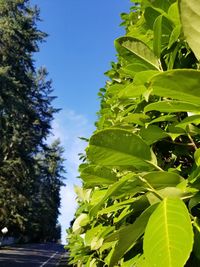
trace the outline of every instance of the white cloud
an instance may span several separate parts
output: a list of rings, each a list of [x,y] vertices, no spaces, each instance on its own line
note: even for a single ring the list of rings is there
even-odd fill
[[[61,195],[62,197],[61,206],[60,210],[61,214],[59,217],[59,221],[62,227],[62,243],[65,244],[66,242],[66,229],[70,226],[70,222],[73,220],[75,211],[77,206],[75,199],[76,197],[73,186],[69,185],[69,186],[61,188]]]
[[[66,233],[66,228],[68,228],[71,220],[73,219],[76,208],[75,195],[73,188],[75,184],[80,184],[80,180],[76,178],[78,175],[78,167],[80,163],[78,154],[83,153],[87,143],[79,139],[79,137],[85,137],[87,138],[91,136],[94,126],[90,124],[85,115],[79,114],[72,110],[63,110],[58,114],[56,115],[52,125],[53,135],[49,139],[50,142],[57,138],[61,139],[61,143],[65,150],[64,156],[66,160],[65,165],[67,173],[66,176],[67,178],[66,183],[66,187],[61,188],[61,208],[60,210],[61,214],[59,220],[62,226],[62,242],[65,243]]]

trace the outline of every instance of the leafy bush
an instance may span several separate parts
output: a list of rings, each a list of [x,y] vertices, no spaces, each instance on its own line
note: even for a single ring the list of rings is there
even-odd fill
[[[134,3],[130,14],[122,14],[123,24],[126,29],[126,35],[116,40],[115,44],[118,55],[118,63],[112,63],[112,69],[105,74],[110,78],[104,88],[100,90],[101,104],[97,129],[90,139],[86,152],[86,161],[80,167],[80,173],[83,183],[82,188],[77,188],[79,207],[76,213],[76,219],[68,233],[71,263],[80,266],[104,266],[169,267],[200,266],[200,214],[199,210],[200,192],[200,128],[200,73],[199,69],[200,47],[200,2],[193,0],[141,0]]]

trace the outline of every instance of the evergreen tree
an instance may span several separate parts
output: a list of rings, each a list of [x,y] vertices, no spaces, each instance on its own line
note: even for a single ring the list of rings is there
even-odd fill
[[[51,131],[51,122],[53,118],[53,114],[58,111],[51,105],[54,98],[51,94],[52,93],[51,82],[47,80],[47,71],[44,69],[36,70],[34,65],[33,54],[39,51],[39,43],[43,41],[47,35],[37,29],[36,23],[39,19],[39,11],[36,7],[32,8],[28,0],[0,0],[0,141],[0,227],[7,226],[11,234],[18,236],[25,233],[29,238],[31,228],[33,228],[35,216],[39,216],[39,208],[34,212],[36,199],[40,196],[35,194],[40,191],[38,186],[45,187],[39,184],[46,181],[41,178],[43,174],[37,175],[44,170],[38,164],[37,157],[38,153],[45,155],[52,149],[47,147],[46,140]],[[49,196],[49,201],[55,201],[50,198],[55,196]],[[58,216],[58,211],[52,215]],[[57,186],[59,191],[61,183]],[[57,197],[58,205],[59,206],[59,197]],[[53,218],[56,222],[57,217]],[[42,197],[46,197],[43,193]]]
[[[37,164],[35,164],[37,179],[35,185],[35,189],[34,193],[32,197],[33,201],[33,211],[31,214],[33,224],[30,227],[27,223],[27,229],[30,228],[29,232],[33,233],[33,239],[36,241],[41,241],[45,240],[50,241],[54,239],[58,239],[58,231],[57,227],[58,223],[57,219],[59,214],[60,200],[60,187],[64,185],[62,181],[64,178],[63,174],[65,173],[64,165],[63,152],[64,151],[61,145],[59,140],[55,140],[46,150],[37,154],[36,157]]]

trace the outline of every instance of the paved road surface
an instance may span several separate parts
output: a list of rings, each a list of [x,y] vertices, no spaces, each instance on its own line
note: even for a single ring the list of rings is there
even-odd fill
[[[47,243],[45,244],[32,244],[20,245],[9,247],[1,247],[0,250],[0,267],[49,267],[58,266],[59,258],[63,255],[64,251],[63,246],[61,245],[51,243]]]

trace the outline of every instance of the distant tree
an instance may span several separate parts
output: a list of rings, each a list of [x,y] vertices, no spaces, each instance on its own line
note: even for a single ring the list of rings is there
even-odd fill
[[[33,224],[31,226],[30,232],[34,233],[34,239],[37,241],[45,240],[50,241],[58,239],[58,232],[57,228],[60,203],[60,189],[64,184],[63,182],[65,170],[64,168],[63,149],[59,140],[56,140],[44,151],[37,154],[36,157],[37,164],[35,165],[37,177],[34,193],[32,197],[33,201],[33,213],[31,213],[31,217],[34,213],[34,217],[32,219]],[[28,230],[28,224],[27,227]]]
[[[29,230],[33,227],[34,221],[34,216],[39,216],[39,208],[35,211],[35,204],[36,200],[33,197],[40,187],[44,188],[45,186],[39,184],[47,181],[42,180],[44,170],[38,163],[37,155],[41,154],[45,156],[53,149],[46,144],[46,140],[51,131],[51,122],[53,118],[53,114],[59,110],[52,106],[53,100],[51,82],[47,80],[47,71],[43,68],[36,72],[33,58],[33,54],[39,51],[39,43],[45,40],[47,35],[37,29],[37,22],[39,19],[39,10],[35,7],[31,8],[28,0],[0,0],[0,142],[0,226],[7,226],[11,234],[18,236],[25,233],[29,236]],[[57,208],[60,202],[59,196],[53,194],[48,196],[50,202],[58,201]],[[57,195],[62,183],[55,184]],[[58,216],[58,211],[51,214],[53,216]],[[48,197],[43,193],[42,197],[45,197],[44,203]],[[54,158],[54,164],[61,164],[55,162],[58,158]],[[50,188],[45,192],[50,194]],[[50,178],[50,169],[49,174],[45,176]],[[57,223],[57,217],[53,218]],[[40,176],[37,175],[41,172]]]

